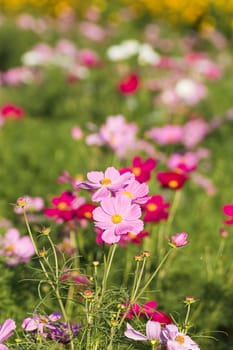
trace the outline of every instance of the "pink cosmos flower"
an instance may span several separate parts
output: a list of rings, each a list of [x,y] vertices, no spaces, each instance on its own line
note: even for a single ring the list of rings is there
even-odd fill
[[[77,126],[74,126],[71,131],[71,135],[74,140],[78,140],[82,139],[83,135],[83,132],[81,128]]]
[[[193,152],[186,152],[188,153],[180,154],[176,153],[171,155],[171,156],[168,160],[168,167],[173,170],[178,169],[180,169],[185,172],[191,172],[197,168],[199,158],[197,154]]]
[[[199,118],[197,119],[191,120],[186,123],[183,127],[182,143],[188,148],[192,148],[196,146],[199,142],[203,140],[205,137],[210,131],[210,127],[203,119]]]
[[[149,341],[153,344],[155,344],[159,345],[161,342],[160,335],[161,337],[161,325],[159,322],[151,321],[147,321],[146,326],[146,335],[142,334],[142,333],[136,330],[128,323],[127,324],[127,328],[124,334],[126,337],[134,340],[145,341]]]
[[[20,237],[20,234],[18,230],[14,228],[9,228],[5,235],[5,236],[0,237],[0,255],[1,253],[5,257],[5,261],[7,265],[11,266],[30,261],[31,257],[35,254],[34,248],[30,238],[27,236]]]
[[[23,209],[29,212],[36,212],[41,211],[44,207],[44,202],[43,198],[39,197],[32,197],[27,195],[26,197],[25,195],[26,204]],[[23,211],[22,207],[18,206],[15,206],[14,211],[18,214],[22,214],[23,212]]]
[[[171,241],[170,242],[171,246],[176,247],[180,247],[184,246],[188,244],[188,239],[187,241],[188,234],[184,232],[180,233],[178,233],[174,235],[171,237]]]
[[[104,39],[105,41],[106,35],[107,35],[105,30],[100,26],[94,23],[86,21],[82,21],[84,22],[81,22],[79,28],[81,33],[87,38],[93,41],[98,43],[103,41]]]
[[[101,201],[103,198],[108,197],[112,194],[127,186],[131,182],[134,177],[132,173],[128,172],[121,175],[118,170],[113,167],[108,167],[105,172],[99,171],[92,171],[87,173],[87,177],[89,181],[83,182],[77,182],[77,188],[81,188],[91,190],[96,190],[92,197],[92,201]]]
[[[103,230],[102,236],[101,237],[103,241],[109,244],[115,243],[120,241],[122,235],[132,232],[133,234],[137,234],[143,230],[143,221],[138,219],[141,215],[141,211],[140,206],[136,204],[132,204],[131,199],[127,196],[122,195],[118,195],[115,197],[105,198],[101,201],[100,206],[93,211],[93,217],[95,221],[95,226]]]
[[[209,196],[211,196],[215,195],[216,191],[217,191],[216,188],[211,180],[201,174],[197,173],[193,173],[192,176],[192,181],[197,184],[204,189]]]
[[[223,211],[225,215],[230,217],[229,219],[224,221],[225,224],[229,225],[233,225],[233,204],[225,204],[223,207]]]
[[[11,68],[4,72],[2,77],[4,84],[15,86],[17,86],[23,83],[29,83],[34,80],[35,76],[35,75],[30,68],[26,67],[13,67],[15,68]]]
[[[175,125],[166,125],[166,126],[158,128],[152,128],[149,132],[148,130],[147,134],[150,138],[154,140],[160,145],[174,144],[179,143],[182,139],[183,135],[183,131],[181,126]]]
[[[122,174],[128,171],[132,172],[135,176],[135,179],[141,183],[149,181],[151,176],[151,172],[155,169],[156,165],[156,163],[155,159],[151,158],[149,158],[144,161],[143,161],[141,157],[137,156],[133,159],[132,163],[132,167],[121,169],[120,172]]]
[[[172,324],[170,325],[166,325],[162,332],[161,331],[162,344],[166,346],[166,350],[200,350],[199,346],[188,336],[178,330],[177,326],[176,326]]]
[[[81,64],[88,67],[95,67],[100,64],[100,60],[96,52],[90,49],[83,49],[79,51],[79,53],[78,58]]]
[[[133,179],[125,188],[118,191],[117,194],[122,194],[128,196],[132,201],[132,203],[141,204],[145,204],[150,198],[148,195],[149,189],[147,184],[145,183],[141,183],[136,180]]]
[[[105,125],[102,125],[98,133],[90,135],[86,138],[86,143],[89,145],[106,145],[112,149],[116,153],[118,157],[122,158],[126,156],[127,152],[133,151],[135,146],[136,140],[136,135],[138,128],[135,123],[127,123],[123,115],[116,115],[114,116],[109,116],[106,121]]]
[[[138,90],[139,86],[139,78],[137,74],[131,74],[127,76],[122,80],[118,83],[118,88],[121,93],[125,95],[128,95],[133,94]]]
[[[51,323],[55,322],[61,318],[62,314],[59,312],[55,312],[49,315],[50,316],[44,315],[42,316],[36,315],[31,318],[29,317],[24,319],[22,323],[22,328],[26,331],[38,331],[41,335],[46,336],[46,332],[45,334],[44,329],[48,328],[52,329],[56,327]]]
[[[76,58],[78,51],[74,43],[71,41],[67,39],[60,39],[57,43],[55,48],[55,52],[61,55]]]
[[[207,96],[207,89],[202,83],[186,78],[187,79],[182,79],[179,81],[177,83],[174,90],[176,95],[177,95],[180,100],[188,105],[194,105]]]
[[[7,340],[11,335],[12,337],[13,332],[16,328],[15,320],[14,322],[12,319],[8,319],[4,321],[2,325],[0,325],[0,350],[9,350],[9,349],[6,345],[2,344],[5,340]]]
[[[222,76],[222,72],[220,67],[203,54],[198,52],[191,52],[184,57],[185,61],[191,68],[191,69],[204,76],[210,79],[218,79]]]

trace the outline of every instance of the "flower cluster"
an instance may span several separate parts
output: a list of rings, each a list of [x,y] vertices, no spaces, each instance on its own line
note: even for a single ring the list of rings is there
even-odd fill
[[[180,332],[177,326],[173,324],[169,324],[162,328],[159,322],[148,320],[146,326],[146,336],[140,332],[136,330],[127,322],[127,328],[124,334],[127,337],[134,340],[150,342],[152,345],[156,345],[158,347],[163,346],[167,350],[200,350],[199,346],[189,336],[182,332]]]
[[[54,340],[58,342],[65,343],[63,344],[70,342],[70,340],[78,335],[80,330],[81,324],[68,324],[64,322],[59,321],[62,315],[58,312],[54,312],[48,316],[46,315],[35,315],[31,318],[32,317],[25,318],[22,323],[22,327],[25,331],[29,333],[35,337],[39,334],[44,338]]]

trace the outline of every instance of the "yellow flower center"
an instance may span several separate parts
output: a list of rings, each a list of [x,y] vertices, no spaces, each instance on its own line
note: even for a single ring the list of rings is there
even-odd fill
[[[8,245],[7,250],[9,252],[13,252],[14,250],[14,246],[15,245],[12,244]]]
[[[137,235],[131,232],[129,232],[128,235],[131,239],[134,239]]]
[[[118,223],[122,222],[123,219],[121,215],[117,214],[114,214],[111,219],[113,220],[111,221],[115,224],[120,224]]]
[[[123,193],[129,197],[129,198],[133,198],[133,194],[130,192],[126,191]]]
[[[85,218],[90,219],[92,218],[92,216],[91,212],[85,212],[84,215]]]
[[[101,184],[104,185],[110,185],[111,183],[111,179],[109,178],[104,178],[101,180]]]
[[[41,316],[39,321],[42,323],[47,324],[48,323],[48,319],[45,317]]]
[[[141,173],[141,169],[138,167],[134,167],[132,170],[132,171],[135,176],[139,176]]]
[[[185,341],[185,340],[184,336],[180,335],[177,335],[175,339],[181,346]]]
[[[60,202],[57,206],[58,209],[60,210],[64,210],[68,209],[68,205],[64,202]]]
[[[171,188],[177,188],[178,186],[178,182],[175,180],[171,180],[168,182],[168,186]]]
[[[153,203],[149,203],[147,206],[147,210],[151,212],[155,211],[158,207],[157,206],[157,205]]]

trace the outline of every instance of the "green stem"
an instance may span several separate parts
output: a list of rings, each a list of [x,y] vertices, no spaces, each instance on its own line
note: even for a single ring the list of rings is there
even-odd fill
[[[178,207],[181,199],[182,194],[181,190],[176,190],[175,194],[171,208],[169,216],[167,222],[166,229],[169,233],[171,225],[173,221]]]
[[[44,265],[40,258],[39,262],[43,271],[47,281],[52,288],[53,290],[61,310],[63,316],[66,323],[71,337],[72,337],[72,332],[71,332],[69,320],[68,320],[65,308],[63,304],[62,300],[58,286],[58,282],[57,275],[58,267],[57,256],[55,253],[56,258],[55,260],[57,265],[56,266],[56,273],[55,271],[56,277],[56,285],[52,282]],[[23,213],[27,229],[33,245],[35,252],[38,257],[40,257],[39,254],[36,244],[33,237],[32,233],[27,216],[25,209],[23,207]],[[74,350],[74,346],[73,341],[71,338],[70,345],[70,350]],[[53,254],[55,249],[55,248],[52,241],[50,239],[50,242],[53,248]]]
[[[138,290],[140,286],[141,281],[143,276],[144,270],[145,269],[146,257],[144,257],[141,269],[136,283],[135,290],[134,290],[132,295],[131,298],[130,303],[134,303],[135,298],[137,294]]]
[[[111,267],[114,255],[116,250],[117,244],[114,244],[110,247],[108,255],[107,260],[104,264],[104,273],[102,281],[102,288],[101,295],[99,301],[100,304],[103,298],[104,294],[104,293],[106,289],[107,282]]]
[[[188,327],[188,322],[190,315],[191,308],[191,304],[188,304],[187,307],[187,311],[184,323],[184,329],[185,327],[184,331],[186,334]]]
[[[150,284],[152,281],[156,276],[159,271],[167,259],[170,254],[172,250],[171,248],[166,254],[159,264],[156,269],[140,291],[137,296],[135,296],[134,302],[136,302],[136,301],[144,292]]]

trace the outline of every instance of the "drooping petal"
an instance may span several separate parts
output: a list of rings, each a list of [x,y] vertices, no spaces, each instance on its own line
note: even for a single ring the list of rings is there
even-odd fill
[[[11,319],[7,319],[0,327],[0,342],[3,342],[11,336],[13,331],[16,327],[15,321],[14,321]]]
[[[103,233],[101,237],[103,241],[109,244],[111,244],[119,242],[120,238],[120,235],[118,236],[115,235],[115,232],[113,228],[108,228],[110,229],[106,229]]]
[[[141,333],[137,331],[128,323],[127,324],[127,328],[125,332],[124,333],[124,334],[126,337],[134,340],[145,341],[147,340],[147,337]]]
[[[6,345],[2,344],[0,344],[0,350],[9,350],[9,349]]]
[[[158,340],[160,339],[161,329],[161,324],[158,322],[152,321],[148,321],[146,325],[146,334],[148,339],[151,340]]]

